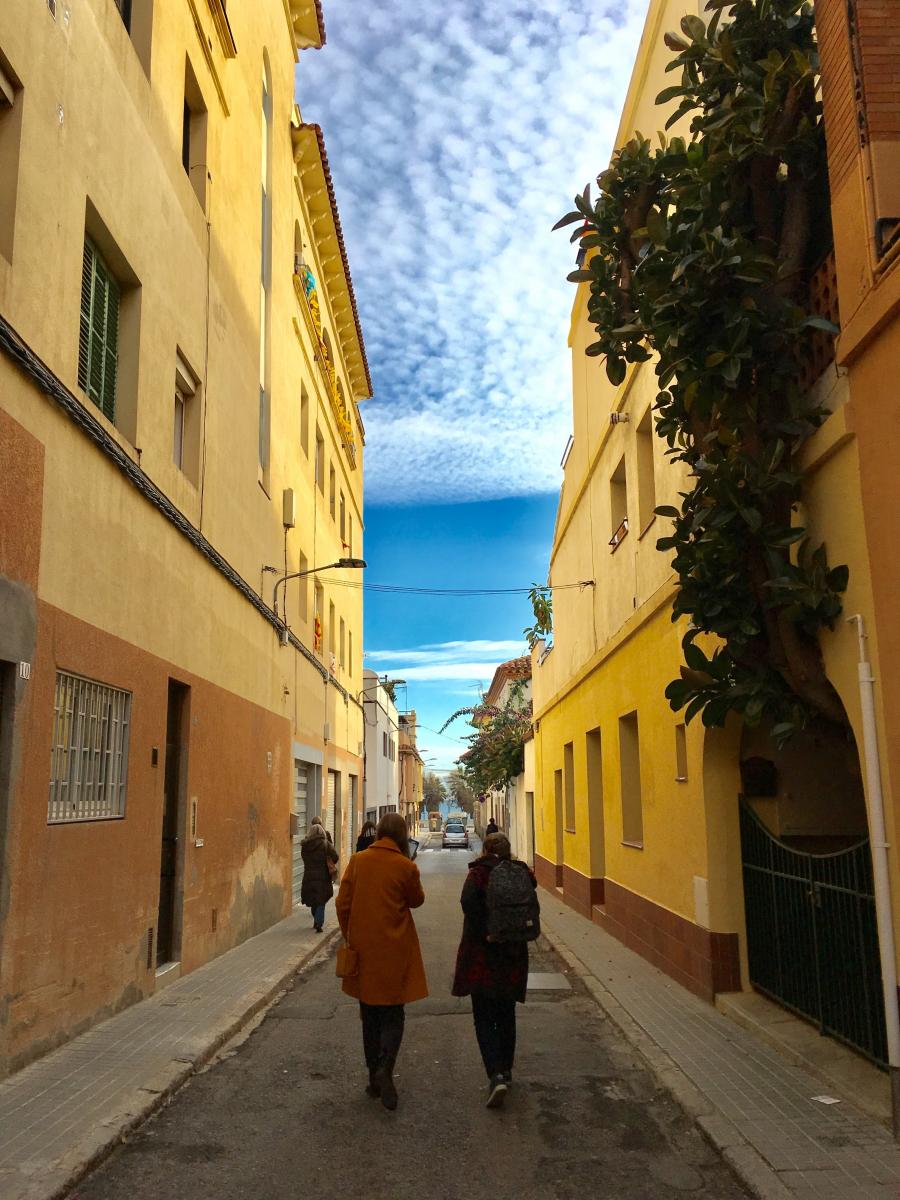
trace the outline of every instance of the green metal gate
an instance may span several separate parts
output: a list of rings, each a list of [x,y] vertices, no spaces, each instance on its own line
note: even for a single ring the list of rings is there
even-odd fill
[[[821,1031],[847,1043],[883,1067],[887,1063],[887,1045],[869,839],[833,854],[813,854],[795,850],[772,836],[750,807],[741,801],[740,816],[749,970],[752,985],[818,1025]]]

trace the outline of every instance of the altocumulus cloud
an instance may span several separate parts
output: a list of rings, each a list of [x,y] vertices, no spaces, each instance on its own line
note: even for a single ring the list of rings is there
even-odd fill
[[[559,456],[570,427],[569,370],[566,341],[573,286],[564,282],[574,255],[564,233],[550,234],[550,226],[607,162],[648,0],[328,0],[328,43],[322,51],[302,54],[297,88],[305,119],[319,121],[325,130],[376,392],[363,411],[367,429],[367,493],[370,502],[383,504],[473,500],[553,491],[559,485]]]
[[[378,670],[387,670],[410,681],[490,681],[497,666],[504,660],[527,653],[527,648],[523,642],[512,640],[472,640],[437,643],[406,649],[389,649],[373,650],[366,653],[366,665]]]

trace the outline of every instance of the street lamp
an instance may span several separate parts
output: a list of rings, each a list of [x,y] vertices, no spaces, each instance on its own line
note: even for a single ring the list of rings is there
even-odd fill
[[[359,558],[343,557],[332,563],[301,571],[285,574],[276,580],[273,590],[273,606],[276,617],[278,616],[278,588],[290,580],[314,574],[320,571],[337,568],[344,569],[363,569],[367,567],[366,560]],[[282,634],[282,644],[287,644],[287,637],[288,627],[285,619]]]

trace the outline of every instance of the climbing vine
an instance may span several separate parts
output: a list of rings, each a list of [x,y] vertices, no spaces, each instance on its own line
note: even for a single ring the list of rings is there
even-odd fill
[[[474,731],[466,736],[469,746],[460,758],[459,767],[465,781],[476,794],[503,788],[524,770],[524,746],[526,737],[532,726],[532,704],[525,699],[523,684],[517,683],[511,687],[505,703],[499,706],[484,702],[456,710],[441,727],[441,734],[454,720],[467,715]]]
[[[528,594],[534,617],[534,624],[525,628],[523,632],[530,650],[533,650],[538,641],[548,639],[552,633],[552,591],[546,586],[533,584]]]
[[[846,727],[844,708],[826,676],[817,635],[838,617],[849,569],[829,566],[824,545],[812,546],[799,517],[804,483],[797,452],[828,415],[798,381],[798,363],[815,331],[837,332],[829,322],[807,310],[809,273],[830,243],[827,179],[812,5],[801,0],[709,0],[710,21],[686,15],[679,34],[666,34],[675,82],[659,94],[656,104],[674,107],[665,129],[688,117],[688,136],[659,135],[658,146],[638,134],[614,154],[610,167],[599,176],[595,200],[588,186],[556,228],[573,224],[586,259],[568,278],[589,284],[588,315],[598,337],[586,354],[605,357],[606,373],[615,386],[623,382],[630,364],[656,359],[655,424],[672,460],[686,463],[689,483],[679,506],[656,509],[674,522],[672,532],[657,541],[659,550],[672,552],[678,587],[672,619],[689,618],[681,675],[665,691],[672,707],[719,726],[735,710],[751,725],[767,718],[780,741],[813,718]],[[700,633],[717,636],[709,653],[696,641]]]

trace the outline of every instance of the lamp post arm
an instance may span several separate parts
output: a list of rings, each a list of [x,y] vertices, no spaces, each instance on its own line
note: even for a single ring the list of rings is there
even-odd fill
[[[339,565],[338,563],[332,563],[306,570],[286,574],[278,578],[275,582],[273,590],[273,607],[276,617],[278,614],[278,587],[291,580],[299,578],[313,574],[319,571],[330,569]]]

